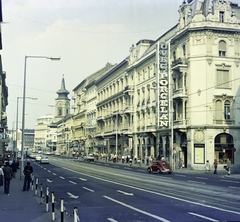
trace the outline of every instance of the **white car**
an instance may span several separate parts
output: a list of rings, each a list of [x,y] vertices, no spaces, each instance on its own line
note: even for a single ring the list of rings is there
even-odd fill
[[[40,156],[42,155],[36,155],[36,159],[35,157],[36,161],[40,161],[42,157]]]
[[[43,156],[40,161],[41,164],[49,164],[49,160],[48,157],[44,156]]]
[[[95,158],[94,157],[92,154],[88,154],[90,155],[87,155],[83,157],[84,161],[94,161]]]

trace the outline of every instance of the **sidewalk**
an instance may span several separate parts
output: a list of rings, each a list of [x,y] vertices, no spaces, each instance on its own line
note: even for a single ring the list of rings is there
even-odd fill
[[[46,205],[44,201],[42,205],[40,202],[40,197],[35,196],[35,190],[30,189],[29,191],[22,192],[23,183],[23,179],[20,181],[20,170],[17,171],[16,178],[11,179],[10,190],[10,196],[4,194],[4,187],[0,187],[0,215],[1,221],[24,222],[48,222],[52,221],[51,200],[48,206],[49,211],[46,213]],[[55,221],[61,221],[60,212],[56,210],[55,206]],[[70,220],[73,221],[73,219]]]

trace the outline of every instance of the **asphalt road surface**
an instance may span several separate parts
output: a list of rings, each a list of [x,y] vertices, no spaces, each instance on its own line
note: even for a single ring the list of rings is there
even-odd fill
[[[227,178],[217,175],[198,173],[197,174],[180,172],[171,174],[148,174],[145,165],[140,169],[123,164],[119,164],[100,162],[86,162],[58,157],[49,157],[51,163],[42,165],[36,161],[33,165],[35,177],[38,177],[40,184],[41,182],[44,190],[47,185],[49,187],[50,193],[53,192],[57,203],[60,203],[60,199],[64,198],[64,205],[68,214],[72,215],[74,207],[77,207],[80,220],[85,222],[89,221],[103,222],[101,221],[121,222],[130,222],[179,221],[189,222],[198,221],[240,221],[240,181]]]

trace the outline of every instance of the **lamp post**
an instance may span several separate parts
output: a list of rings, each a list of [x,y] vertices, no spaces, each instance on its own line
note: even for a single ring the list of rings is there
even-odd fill
[[[118,133],[117,129],[118,117],[118,113],[116,113],[116,124],[115,122],[116,128],[116,158],[118,155],[117,156],[118,147],[118,136],[117,131]],[[117,159],[116,160],[117,162]]]
[[[22,99],[24,97],[17,97],[17,106],[16,121],[16,148],[17,150],[18,142],[18,103],[19,99]],[[38,98],[32,97],[26,97],[26,99],[38,100],[36,99]],[[17,154],[16,156],[16,161],[17,159]]]
[[[21,179],[23,175],[24,161],[24,137],[25,119],[25,110],[26,88],[26,71],[27,59],[30,58],[34,58],[41,59],[41,58],[45,59],[49,59],[55,61],[61,60],[60,59],[60,57],[56,57],[38,56],[29,56],[25,55],[24,70],[24,74],[23,91],[23,100],[22,117],[22,142],[21,159],[21,164],[20,179]]]

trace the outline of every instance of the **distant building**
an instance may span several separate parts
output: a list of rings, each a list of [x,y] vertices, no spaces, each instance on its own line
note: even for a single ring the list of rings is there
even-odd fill
[[[34,144],[34,148],[37,150],[43,150],[47,147],[47,143],[49,128],[48,126],[52,123],[54,116],[52,115],[46,115],[37,119],[36,123],[35,124],[35,133]]]

